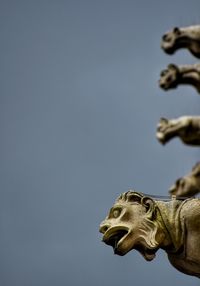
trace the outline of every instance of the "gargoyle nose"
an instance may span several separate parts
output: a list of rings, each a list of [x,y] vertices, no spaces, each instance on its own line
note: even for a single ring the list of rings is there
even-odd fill
[[[161,88],[165,89],[163,88],[165,88],[165,84],[161,82],[159,82],[160,89]]]
[[[99,229],[99,233],[100,232],[103,234],[108,230],[110,226],[107,224],[101,224]]]

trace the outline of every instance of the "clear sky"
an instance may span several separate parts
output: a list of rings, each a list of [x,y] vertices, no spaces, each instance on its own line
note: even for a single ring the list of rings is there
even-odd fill
[[[143,285],[166,286],[170,285],[193,286],[199,285],[199,280],[180,273],[170,265],[164,252],[159,251],[154,262],[147,262],[135,250],[123,257],[113,255],[112,249],[101,242],[101,236],[98,232],[99,224],[104,218],[118,195],[131,188],[148,194],[167,195],[167,190],[177,178],[186,174],[199,159],[200,153],[197,148],[184,146],[177,138],[164,147],[159,144],[155,137],[156,126],[160,117],[176,118],[182,115],[198,115],[200,108],[200,98],[192,87],[180,87],[173,91],[165,92],[160,90],[157,83],[160,71],[170,63],[184,64],[198,62],[186,51],[179,51],[173,56],[165,55],[160,48],[160,40],[163,33],[175,26],[186,26],[200,23],[200,0],[151,1],[143,0],[53,0],[19,1],[0,0],[0,79],[0,125],[1,135],[0,150],[1,154],[0,173],[0,286],[100,286]]]

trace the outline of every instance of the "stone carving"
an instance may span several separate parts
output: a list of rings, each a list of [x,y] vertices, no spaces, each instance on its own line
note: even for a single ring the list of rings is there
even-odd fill
[[[160,77],[159,84],[162,89],[166,91],[166,90],[173,89],[178,87],[178,85],[184,84],[188,84],[193,86],[197,91],[199,94],[200,92],[200,64],[178,66],[174,64],[169,64],[167,68],[161,72]]]
[[[185,274],[200,277],[200,245],[199,241],[200,237],[200,199],[175,200],[165,201],[157,200],[143,194],[132,191],[130,191],[123,194],[119,197],[106,218],[100,225],[100,232],[103,233],[103,241],[108,245],[112,246],[115,254],[124,255],[133,249],[139,251],[147,261],[151,261],[155,256],[158,249],[163,249],[168,255],[169,260],[174,267]]]
[[[183,143],[193,146],[200,146],[200,116],[183,116],[176,119],[172,119],[170,120],[165,118],[161,118],[157,127],[157,131],[156,135],[158,140],[163,144],[167,143],[169,141],[175,137],[179,137]]]
[[[176,27],[164,34],[161,41],[161,48],[168,54],[172,54],[178,50],[178,49],[185,48],[189,50],[195,57],[200,58],[200,25],[194,25],[196,26],[182,27],[180,28]]]
[[[133,191],[129,191],[120,195],[104,221],[100,224],[100,231],[103,235],[103,241],[108,245],[112,246],[115,254],[122,256],[134,249],[140,252],[147,261],[153,260],[158,250],[162,249],[167,253],[169,260],[174,267],[183,273],[200,278],[200,199],[192,197],[200,192],[200,162],[193,167],[191,172],[183,177],[178,179],[169,191],[171,198],[165,200]],[[200,116],[183,116],[175,119],[171,119],[161,118],[157,127],[157,131],[156,135],[161,144],[165,144],[177,136],[185,144],[193,146],[200,146]],[[177,50],[181,48],[186,48],[195,56],[200,58],[200,26],[192,26],[184,28],[175,28],[163,36],[161,46],[166,53],[172,54]],[[192,85],[200,94],[200,64],[178,66],[174,64],[170,64],[167,68],[161,72],[159,84],[162,89],[167,90],[178,87],[178,85],[185,84]]]
[[[175,195],[177,198],[180,197],[185,197],[185,198],[194,196],[195,195],[200,192],[200,162],[193,167],[191,172],[183,177],[176,180],[175,184],[171,186],[169,192],[171,195]]]

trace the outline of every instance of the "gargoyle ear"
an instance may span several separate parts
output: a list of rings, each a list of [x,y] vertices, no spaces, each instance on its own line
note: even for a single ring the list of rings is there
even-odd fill
[[[167,118],[161,117],[159,121],[160,124],[168,124],[169,120]]]
[[[155,212],[155,204],[154,200],[149,197],[143,197],[141,201],[141,203],[146,209],[147,213],[150,219],[151,218],[152,218]]]
[[[178,27],[174,27],[173,31],[176,35],[180,35],[181,32],[179,28]]]
[[[140,194],[136,192],[129,191],[128,193],[127,191],[128,200],[129,202],[133,202],[134,203],[135,202],[140,203],[141,201],[141,194]]]
[[[172,69],[178,72],[178,68],[174,63],[173,65],[172,63],[168,65],[168,69]]]

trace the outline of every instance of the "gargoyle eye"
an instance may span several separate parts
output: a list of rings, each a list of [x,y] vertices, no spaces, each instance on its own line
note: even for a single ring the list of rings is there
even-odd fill
[[[183,180],[180,181],[180,185],[183,189],[185,185],[185,181]]]
[[[114,218],[118,218],[121,213],[121,209],[120,208],[116,208],[112,210],[112,217]]]
[[[182,178],[180,178],[176,180],[176,186],[179,187],[181,179]]]
[[[169,38],[167,34],[164,34],[162,37],[163,41],[167,41]]]
[[[173,81],[173,78],[170,74],[167,79],[165,80],[169,83]]]
[[[163,77],[167,74],[167,70],[163,70],[160,74],[161,77]]]

